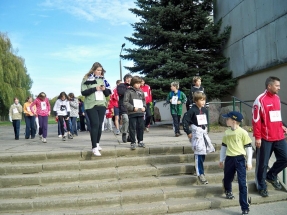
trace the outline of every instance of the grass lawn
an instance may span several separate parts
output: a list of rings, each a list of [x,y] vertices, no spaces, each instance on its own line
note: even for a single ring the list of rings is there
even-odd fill
[[[0,126],[12,126],[12,123],[9,121],[0,121]],[[55,121],[55,117],[49,117],[48,120],[48,124],[55,124],[58,122]],[[21,124],[21,125],[25,125],[25,121],[22,117]]]

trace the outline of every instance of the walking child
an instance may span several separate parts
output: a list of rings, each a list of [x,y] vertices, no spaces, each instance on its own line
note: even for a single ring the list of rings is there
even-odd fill
[[[68,97],[65,92],[61,92],[56,101],[54,106],[53,111],[55,112],[56,120],[57,118],[59,123],[60,121],[60,129],[62,137],[62,140],[65,141],[66,139],[64,127],[64,121],[65,121],[68,132],[68,137],[69,139],[73,139],[73,137],[70,132],[69,119],[71,110],[69,101],[67,99]]]
[[[48,117],[50,114],[50,104],[48,98],[46,98],[46,94],[43,92],[42,91],[32,103],[31,102],[30,108],[31,112],[37,116],[38,116],[39,124],[39,132],[40,138],[44,144],[45,143],[47,142],[46,137],[47,139],[48,125]],[[36,106],[36,113],[35,111],[34,106]]]
[[[113,131],[112,126],[112,118],[114,114],[114,107],[111,101],[111,99],[108,104],[108,106],[106,110],[106,116],[105,125],[105,129],[109,131]]]
[[[22,117],[22,107],[17,97],[14,98],[14,103],[10,106],[9,113],[9,118],[12,123],[14,130],[15,140],[19,140],[20,128],[21,121]]]
[[[205,159],[206,154],[209,153],[214,152],[215,150],[207,133],[207,122],[208,124],[207,115],[207,109],[203,106],[205,106],[206,96],[203,92],[195,92],[193,96],[194,103],[192,106],[184,115],[182,122],[183,124],[183,128],[187,135],[192,145],[192,148],[194,152],[196,174],[201,184],[209,184],[205,177],[204,168],[203,164]]]
[[[170,103],[170,109],[173,120],[173,124],[175,135],[175,137],[179,137],[181,135],[180,130],[180,120],[182,113],[182,104],[186,103],[187,99],[185,94],[181,91],[179,89],[179,83],[177,82],[172,82],[171,85],[171,92],[169,92],[166,101],[165,105],[166,104]]]
[[[239,188],[239,201],[241,208],[243,214],[248,214],[249,212],[248,194],[246,180],[246,169],[251,171],[252,167],[252,154],[251,139],[246,131],[240,127],[240,123],[243,119],[242,114],[236,111],[233,111],[221,116],[227,118],[226,124],[231,128],[225,131],[225,134],[223,138],[222,143],[220,154],[220,161],[219,165],[222,169],[224,166],[224,174],[223,185],[225,190],[225,194],[227,199],[233,199],[235,198],[232,192],[232,182],[234,178],[234,174],[237,173]],[[247,154],[247,165],[245,157]]]
[[[26,126],[25,133],[25,139],[29,139],[31,135],[31,139],[34,139],[36,134],[35,123],[35,117],[33,113],[31,112],[30,105],[32,102],[32,97],[30,96],[28,97],[27,98],[25,103],[24,104],[24,108],[23,106],[24,112]],[[35,105],[34,107],[31,108],[35,108]]]
[[[142,80],[139,76],[134,76],[131,80],[131,87],[127,89],[124,95],[123,103],[125,107],[127,110],[129,122],[129,135],[131,143],[131,148],[132,150],[136,149],[136,137],[137,135],[138,147],[142,147],[145,148],[145,144],[143,143],[144,123],[144,115],[146,108],[145,96],[143,92],[140,88]]]

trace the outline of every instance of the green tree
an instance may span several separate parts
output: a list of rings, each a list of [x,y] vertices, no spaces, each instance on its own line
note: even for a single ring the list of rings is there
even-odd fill
[[[232,72],[227,70],[225,67],[228,60],[222,54],[222,50],[230,34],[231,28],[227,27],[220,33],[221,20],[217,23],[213,23],[211,14],[213,9],[213,0],[139,0],[136,3],[137,7],[129,10],[139,17],[140,21],[133,24],[134,32],[131,37],[124,37],[129,41],[138,47],[124,49],[128,54],[120,56],[124,59],[134,61],[133,67],[124,67],[133,73],[138,73],[145,76],[145,81],[153,88],[153,97],[157,99],[165,99],[167,94],[170,90],[170,83],[176,80],[180,82],[180,87],[188,96],[192,81],[193,76],[198,75],[202,76],[203,85],[209,98],[221,98],[230,92],[236,85],[236,79],[232,79]]]
[[[10,40],[6,34],[0,33],[0,116],[8,115],[8,111],[10,106],[13,102],[14,97],[18,97],[22,105],[26,98],[26,97],[30,95],[30,90],[32,86],[32,81],[29,75],[25,66],[25,62],[23,58],[16,55],[13,50]]]

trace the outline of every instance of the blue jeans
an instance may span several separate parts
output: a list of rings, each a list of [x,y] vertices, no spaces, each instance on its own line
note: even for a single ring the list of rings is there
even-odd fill
[[[36,132],[35,125],[35,116],[25,116],[26,129],[25,130],[25,138],[28,139],[30,138],[30,134],[31,136],[31,138],[36,138],[35,137]]]
[[[180,133],[180,121],[181,115],[173,114],[172,114],[173,121],[173,125],[175,134]]]
[[[14,129],[15,139],[19,139],[20,127],[20,120],[12,120],[12,124]]]
[[[78,135],[77,130],[77,117],[70,117],[70,120],[69,121],[71,134],[73,134]]]

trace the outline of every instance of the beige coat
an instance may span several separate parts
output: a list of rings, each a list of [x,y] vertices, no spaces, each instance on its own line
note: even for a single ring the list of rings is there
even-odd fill
[[[21,120],[22,118],[22,110],[23,112],[21,104],[15,105],[17,104],[12,104],[9,110],[9,115],[11,116],[12,120]]]

